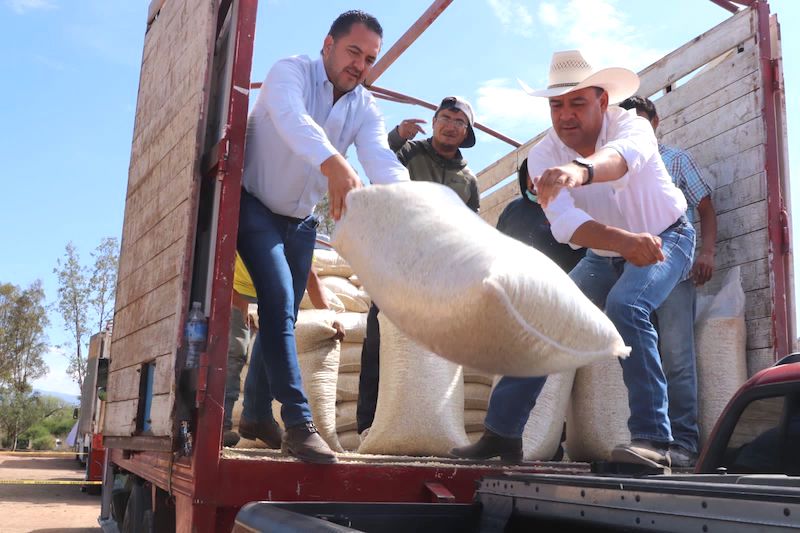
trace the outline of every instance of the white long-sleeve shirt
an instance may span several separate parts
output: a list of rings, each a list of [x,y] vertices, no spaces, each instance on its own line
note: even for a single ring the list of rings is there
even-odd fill
[[[383,184],[409,180],[408,172],[389,148],[383,118],[372,95],[361,85],[343,95],[334,105],[332,84],[328,79],[321,57],[313,61],[307,56],[294,56],[278,61],[269,72],[248,119],[243,177],[243,187],[276,214],[300,218],[308,216],[327,190],[327,179],[320,171],[320,164],[337,153],[345,155],[349,146],[355,144],[359,161],[371,182]]]
[[[576,246],[570,242],[575,231],[583,224],[590,220],[636,233],[646,232],[657,236],[675,222],[686,211],[687,205],[684,195],[674,184],[659,154],[657,142],[651,126],[647,120],[617,106],[611,106],[607,109],[595,149],[613,148],[626,160],[629,171],[617,180],[562,190],[545,210],[554,237],[560,242]],[[581,155],[565,145],[551,127],[544,139],[530,149],[528,157],[528,171],[534,181],[548,168],[567,164]],[[619,256],[615,252],[593,249],[598,255]]]

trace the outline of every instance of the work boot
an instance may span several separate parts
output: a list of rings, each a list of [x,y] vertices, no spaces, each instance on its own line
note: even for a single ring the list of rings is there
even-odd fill
[[[310,420],[301,424],[292,426],[287,429],[284,435],[282,445],[282,451],[299,459],[304,462],[319,464],[330,464],[338,462],[336,456],[319,434],[314,424]]]
[[[643,465],[653,468],[671,467],[671,462],[667,444],[655,442],[643,439],[633,439],[630,444],[619,445],[614,448],[611,453],[611,460],[615,462]]]
[[[500,457],[501,461],[517,463],[522,461],[522,438],[513,438],[503,437],[487,429],[486,428],[483,434],[478,441],[473,444],[462,447],[452,449],[450,453],[453,457],[474,460],[487,460],[496,457]]]
[[[266,421],[252,421],[242,417],[239,423],[239,433],[243,438],[253,440],[258,439],[265,443],[269,448],[276,449],[280,449],[283,433],[281,429],[273,417]]]
[[[698,454],[690,451],[682,446],[678,445],[670,445],[669,449],[669,453],[672,467],[681,468],[693,468],[696,464],[698,458]]]
[[[222,441],[224,447],[234,447],[238,443],[240,439],[240,435],[235,431],[231,429],[225,429],[223,432],[223,436]]]

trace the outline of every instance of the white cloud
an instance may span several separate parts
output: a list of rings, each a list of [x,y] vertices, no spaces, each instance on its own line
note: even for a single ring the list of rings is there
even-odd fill
[[[637,71],[647,66],[662,56],[664,51],[642,46],[638,43],[645,41],[637,32],[635,24],[630,23],[628,15],[618,9],[616,0],[565,0],[561,2],[541,2],[537,15],[539,20],[547,32],[551,42],[556,45],[553,51],[567,49],[579,49],[590,63],[597,68],[611,66],[622,66]]]
[[[7,0],[6,3],[12,10],[18,14],[23,14],[29,11],[47,9],[53,9],[57,6],[50,0]]]
[[[534,18],[527,7],[521,2],[510,0],[488,0],[489,5],[498,19],[505,28],[513,33],[526,37],[531,37],[533,34]]]
[[[79,395],[80,391],[77,384],[68,376],[66,372],[69,363],[64,351],[57,347],[51,347],[49,351],[43,356],[49,369],[47,374],[33,382],[32,386],[37,389],[68,394]]]
[[[550,126],[549,109],[545,99],[531,97],[519,88],[516,80],[504,79],[492,79],[482,83],[477,92],[476,107],[476,119],[488,127],[514,138],[518,141],[524,142]]]

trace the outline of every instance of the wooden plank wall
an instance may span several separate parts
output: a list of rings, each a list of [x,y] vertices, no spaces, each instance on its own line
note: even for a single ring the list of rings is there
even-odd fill
[[[638,94],[650,97],[656,104],[661,120],[658,133],[661,142],[689,150],[694,156],[714,190],[712,198],[717,211],[718,227],[714,277],[706,290],[717,290],[729,269],[739,265],[746,298],[747,347],[748,370],[751,374],[774,363],[771,314],[772,308],[768,256],[764,121],[761,115],[763,95],[760,86],[761,77],[756,39],[756,13],[752,10],[744,10],[640,72],[641,84]],[[480,191],[485,191],[515,173],[531,146],[541,138],[542,134],[478,173]],[[518,195],[517,181],[513,181],[482,199],[482,218],[493,225],[507,203]],[[675,86],[666,94],[663,89]]]
[[[104,432],[106,436],[126,437],[134,434],[138,404],[139,376],[141,364],[155,361],[156,368],[151,422],[152,436],[171,436],[173,431],[171,420],[175,397],[175,357],[182,331],[182,318],[194,237],[198,150],[202,115],[205,103],[204,91],[213,40],[216,2],[197,0],[165,1],[145,37],[128,181],[112,342],[108,394]]]

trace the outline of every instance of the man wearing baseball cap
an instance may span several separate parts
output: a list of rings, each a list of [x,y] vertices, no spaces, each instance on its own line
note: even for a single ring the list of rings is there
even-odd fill
[[[672,440],[668,409],[667,384],[659,357],[658,336],[650,320],[651,313],[658,308],[691,267],[696,233],[685,217],[687,202],[669,175],[660,156],[653,129],[645,118],[612,105],[634,94],[640,85],[637,74],[625,68],[594,69],[577,50],[554,53],[551,63],[548,88],[533,91],[522,85],[533,96],[548,98],[552,127],[541,141],[532,147],[527,158],[531,183],[551,225],[553,236],[560,242],[589,249],[584,257],[570,273],[571,278],[593,302],[604,310],[632,351],[621,363],[628,395],[630,442],[617,445],[610,454],[613,461],[640,464],[656,468],[670,466],[669,446]],[[522,432],[546,378],[502,378],[493,391],[482,438],[473,446],[452,450],[455,456],[481,459],[497,456],[519,457]]]
[[[427,121],[414,118],[404,120],[388,134],[389,147],[394,150],[399,160],[408,169],[411,181],[432,181],[449,187],[476,213],[479,209],[479,194],[476,177],[468,167],[459,149],[472,147],[475,143],[474,124],[474,114],[471,106],[463,97],[449,96],[442,100],[434,115],[432,136],[423,140],[413,140],[418,133],[426,134],[421,125]],[[361,369],[357,410],[357,428],[362,437],[373,421],[377,402],[379,375],[379,356],[380,338],[378,320],[378,309],[373,303],[368,314],[366,335],[362,350]]]

